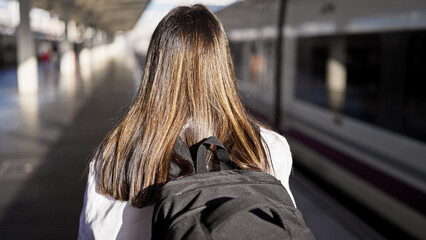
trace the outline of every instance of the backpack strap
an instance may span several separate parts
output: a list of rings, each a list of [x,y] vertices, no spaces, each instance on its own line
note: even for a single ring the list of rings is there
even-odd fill
[[[201,141],[195,145],[190,149],[186,144],[181,137],[178,137],[174,146],[174,152],[186,160],[191,164],[195,164],[195,173],[199,174],[208,172],[207,169],[207,147],[211,145],[216,145],[217,148],[215,152],[215,156],[219,162],[220,170],[225,170],[238,169],[239,167],[234,163],[230,160],[229,155],[226,149],[220,141],[215,137],[210,137],[205,139]],[[179,176],[180,170],[179,166],[172,162],[171,161],[170,172],[170,176]],[[194,152],[194,155],[190,154]]]
[[[181,137],[179,136],[175,143],[174,148],[174,152],[178,155],[184,159],[190,164],[193,166],[194,166],[190,151],[188,147]],[[176,164],[173,162],[171,162],[170,165],[170,171],[169,169],[170,176],[174,177],[178,177],[180,175],[181,171],[180,167]]]
[[[207,169],[207,146],[212,145],[216,145],[217,148],[216,153],[216,157],[219,162],[220,166],[220,170],[228,170],[233,169],[237,167],[232,161],[230,161],[229,155],[226,149],[220,141],[215,137],[209,137],[209,138],[202,140],[198,145],[197,153],[196,158],[196,173],[199,174],[208,172]]]
[[[192,157],[190,151],[188,147],[181,137],[179,136],[176,141],[174,146],[174,150],[176,154],[177,154],[186,160],[192,163],[193,162]]]

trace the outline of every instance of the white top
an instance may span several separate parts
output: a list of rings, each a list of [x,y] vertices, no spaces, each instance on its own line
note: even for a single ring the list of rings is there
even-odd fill
[[[107,240],[110,239],[124,239],[128,240],[137,239],[151,239],[151,223],[153,211],[153,206],[144,207],[140,209],[132,206],[126,201],[122,201],[116,200],[110,196],[102,195],[97,192],[97,183],[98,177],[94,171],[94,161],[91,161],[84,201],[84,205],[80,217],[80,224],[78,236],[78,240],[95,239]],[[269,149],[271,159],[269,159],[272,163],[275,174],[272,174],[279,180],[280,180],[288,192],[294,203],[293,197],[289,187],[289,177],[292,166],[292,159],[289,146],[285,138],[275,132],[261,128],[261,134],[265,141]]]

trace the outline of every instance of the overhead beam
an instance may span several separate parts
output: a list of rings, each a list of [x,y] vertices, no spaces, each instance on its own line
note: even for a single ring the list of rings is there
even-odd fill
[[[64,2],[69,4],[69,13],[70,11],[69,19],[78,22],[83,23],[86,25],[94,25],[99,28],[109,32],[114,32],[120,30],[126,31],[131,29],[136,23],[149,2],[149,0],[123,0],[119,1],[115,0],[32,0],[35,6],[41,8],[51,11],[59,15],[61,19],[64,19],[62,6]],[[119,25],[114,23],[121,20]]]

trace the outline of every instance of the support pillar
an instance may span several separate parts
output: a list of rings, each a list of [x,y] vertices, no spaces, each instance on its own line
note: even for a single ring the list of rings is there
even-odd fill
[[[38,76],[37,59],[34,38],[30,28],[30,19],[29,14],[31,6],[30,0],[19,0],[20,16],[20,23],[17,30],[17,45],[18,67],[18,87],[19,93],[24,95],[37,93],[38,89]]]
[[[65,23],[65,37],[60,43],[59,50],[60,48],[60,71],[61,75],[70,75],[74,74],[76,69],[75,62],[75,55],[73,49],[72,43],[70,41],[69,31],[70,17],[70,9],[72,6],[70,2],[66,1],[62,2],[63,20]]]

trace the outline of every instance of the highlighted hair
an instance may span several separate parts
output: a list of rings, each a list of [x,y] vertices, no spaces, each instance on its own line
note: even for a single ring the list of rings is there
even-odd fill
[[[142,207],[151,203],[154,199],[156,187],[170,180],[169,172],[171,160],[176,162],[185,171],[191,166],[177,159],[173,152],[173,147],[179,135],[189,147],[206,138],[215,135],[224,145],[230,154],[230,159],[243,169],[251,169],[268,172],[270,168],[257,124],[247,113],[241,102],[237,91],[235,76],[227,39],[223,27],[217,18],[201,4],[190,7],[177,7],[162,19],[153,34],[147,54],[141,86],[131,107],[120,123],[106,137],[98,148],[95,167],[99,174],[99,193],[111,195],[114,199],[129,201],[136,207]]]

